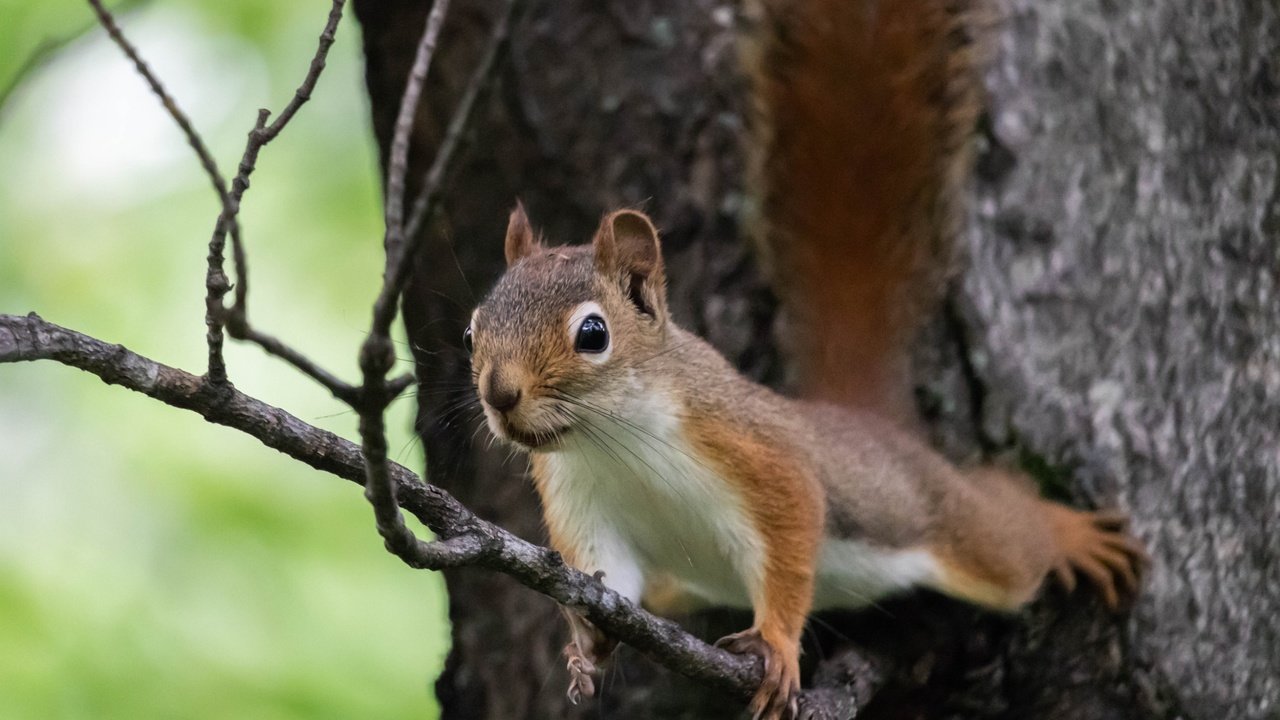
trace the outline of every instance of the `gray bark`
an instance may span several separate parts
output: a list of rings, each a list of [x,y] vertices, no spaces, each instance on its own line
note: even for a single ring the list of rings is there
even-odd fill
[[[1148,542],[1156,563],[1145,594],[1125,635],[1135,680],[1172,702],[1175,713],[1197,718],[1280,718],[1280,405],[1280,31],[1280,8],[1273,2],[1042,3],[1019,0],[1011,5],[990,81],[993,146],[976,192],[962,295],[978,377],[986,391],[981,417],[987,433],[1003,441],[1013,436],[1055,465],[1069,469],[1078,494],[1100,504],[1118,504],[1133,512],[1137,533]]]
[[[834,693],[861,692],[865,662],[844,649],[856,646],[893,679],[863,717],[1084,718],[1270,718],[1280,714],[1276,517],[1280,514],[1280,326],[1277,185],[1280,20],[1273,2],[1183,0],[1118,7],[1102,2],[1008,0],[990,80],[991,111],[965,240],[970,258],[949,302],[919,344],[919,396],[938,443],[957,459],[1007,451],[1055,491],[1080,502],[1129,508],[1156,561],[1145,595],[1131,619],[1112,620],[1085,594],[1053,592],[1017,618],[996,617],[932,596],[908,597],[867,613],[820,618],[807,647],[814,683]],[[535,497],[517,468],[469,441],[473,428],[448,410],[470,394],[459,339],[471,306],[501,269],[502,224],[517,193],[553,242],[584,242],[602,211],[624,205],[645,207],[664,231],[673,307],[680,322],[707,337],[750,375],[770,383],[786,375],[771,335],[775,304],[740,236],[745,104],[733,43],[735,6],[707,0],[632,2],[537,2],[516,29],[511,61],[476,130],[467,166],[456,178],[429,248],[406,299],[406,319],[423,380],[420,421],[432,477],[481,514],[536,542],[544,539]],[[448,570],[456,648],[438,688],[447,718],[724,717],[740,708],[624,652],[601,702],[571,712],[563,703],[562,629],[550,602],[494,574]],[[407,0],[359,1],[375,130],[384,148],[426,4]],[[486,31],[483,11],[462,4],[448,24],[411,163],[423,168]],[[691,621],[709,637],[745,624],[741,617],[709,616]]]

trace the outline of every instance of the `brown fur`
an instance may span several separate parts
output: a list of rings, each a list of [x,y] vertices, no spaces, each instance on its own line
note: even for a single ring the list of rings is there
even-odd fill
[[[752,702],[753,712],[760,713],[788,705],[799,690],[799,648],[801,632],[812,603],[814,575],[822,536],[823,494],[804,463],[795,457],[794,449],[771,436],[759,436],[722,416],[690,416],[686,426],[692,447],[736,487],[744,496],[756,528],[765,542],[765,570],[760,597],[753,599],[755,616],[752,628],[725,641],[730,646],[758,636],[761,644],[753,649],[768,657],[766,677]]]
[[[954,237],[961,221],[960,192],[970,163],[969,141],[982,101],[975,35],[983,26],[978,0],[771,0],[760,4],[757,39],[748,52],[757,105],[752,177],[761,210],[752,227],[776,275],[775,283],[789,316],[787,340],[798,363],[801,389],[807,396],[872,410],[904,422],[915,418],[905,353],[922,317],[933,310],[951,271]]]

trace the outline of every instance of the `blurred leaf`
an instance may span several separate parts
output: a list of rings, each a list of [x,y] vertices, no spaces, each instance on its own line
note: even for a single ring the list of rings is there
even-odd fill
[[[383,550],[358,487],[311,470],[235,433],[53,364],[0,367],[0,718],[203,717],[271,718],[434,717],[431,680],[442,666],[449,635],[440,577],[406,569]],[[191,153],[127,63],[101,32],[88,32],[40,66],[11,98],[0,127],[0,312],[40,314],[196,372],[203,368],[203,260],[217,205]],[[379,190],[362,86],[357,27],[346,18],[313,101],[262,155],[242,212],[252,271],[251,317],[349,379],[380,277]],[[122,25],[207,138],[226,174],[232,173],[257,106],[280,108],[304,73],[328,7],[322,2],[201,1],[188,3],[148,3],[120,16]],[[338,433],[354,437],[355,417],[314,384],[253,348],[232,345],[227,357],[236,386]],[[74,37],[92,17],[83,3],[0,0],[0,88],[44,38]],[[412,400],[393,407],[391,446],[410,467],[422,464],[410,430]]]

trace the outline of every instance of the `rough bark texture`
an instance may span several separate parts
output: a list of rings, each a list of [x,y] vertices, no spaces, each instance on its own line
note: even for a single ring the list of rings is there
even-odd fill
[[[1280,717],[1280,539],[1276,534],[1280,510],[1280,167],[1280,6],[1266,0],[1143,3],[1079,2],[1044,3],[1018,0],[1010,5],[998,63],[989,78],[995,146],[980,174],[963,293],[974,367],[986,393],[981,415],[988,433],[1002,439],[1012,435],[1054,465],[1070,470],[1074,488],[1085,498],[1130,508],[1157,561],[1147,592],[1126,635],[1128,673],[1188,717]]]
[[[1277,184],[1280,23],[1274,3],[1179,0],[1149,5],[1009,0],[989,83],[993,100],[966,239],[971,263],[919,348],[919,396],[941,444],[956,458],[1008,449],[1051,488],[1083,502],[1126,506],[1157,559],[1148,593],[1131,620],[1111,621],[1089,599],[1052,592],[1020,617],[995,617],[931,596],[910,597],[861,614],[818,618],[807,648],[814,681],[834,693],[864,692],[869,661],[891,681],[863,717],[1156,718],[1273,718],[1280,709],[1279,572],[1274,532],[1280,509],[1280,321]],[[774,303],[740,237],[745,101],[734,48],[736,6],[703,0],[637,2],[537,1],[516,28],[511,58],[477,123],[468,162],[455,180],[406,300],[406,318],[422,381],[420,424],[432,478],[485,517],[537,542],[544,539],[535,496],[517,467],[473,441],[471,414],[454,408],[470,396],[459,335],[478,296],[500,271],[502,224],[517,193],[553,242],[583,242],[605,209],[636,204],[651,212],[664,232],[674,312],[752,376],[771,383],[784,375],[771,338]],[[562,626],[550,602],[494,573],[449,570],[455,650],[437,687],[447,718],[733,717],[741,708],[624,652],[597,702],[571,712],[563,702]],[[367,0],[355,3],[364,31],[374,129],[384,150],[427,5],[417,0]],[[411,176],[420,175],[488,30],[484,6],[460,3],[448,22],[411,156]],[[711,614],[691,622],[709,636],[746,624],[744,618]]]

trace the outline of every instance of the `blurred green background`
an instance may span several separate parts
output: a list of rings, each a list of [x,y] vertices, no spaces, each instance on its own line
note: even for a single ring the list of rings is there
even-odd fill
[[[409,570],[383,550],[358,487],[293,462],[249,438],[54,363],[0,365],[0,718],[206,717],[267,718],[435,717],[431,685],[443,662],[449,636],[440,577]],[[46,40],[73,38],[21,83],[0,111],[0,313],[38,312],[46,319],[128,347],[165,363],[203,372],[203,257],[218,206],[191,150],[81,1],[0,0],[0,88],[8,87],[30,54]],[[252,271],[251,319],[350,379],[380,275],[379,184],[362,85],[358,27],[348,9],[318,91],[285,133],[264,150],[242,213]],[[316,0],[150,0],[120,14],[121,24],[204,134],[227,177],[232,175],[257,107],[281,108],[304,73],[329,4]],[[230,376],[240,389],[345,436],[355,437],[355,418],[317,386],[253,348],[229,345]],[[394,407],[392,447],[401,463],[421,467],[420,446],[410,435],[411,399]]]

